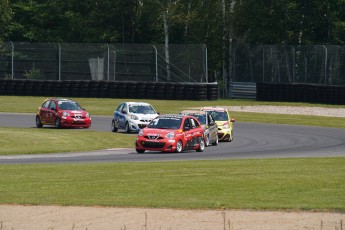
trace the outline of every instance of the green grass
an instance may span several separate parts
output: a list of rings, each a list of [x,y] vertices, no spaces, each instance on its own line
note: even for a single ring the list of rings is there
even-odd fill
[[[157,111],[163,114],[170,113],[178,113],[183,110],[195,107],[210,106],[237,106],[260,105],[271,105],[275,106],[279,105],[290,106],[325,107],[345,108],[345,106],[303,103],[281,102],[267,102],[245,99],[224,99],[213,101],[165,100],[141,99],[121,99],[99,98],[70,98],[79,102],[81,106],[88,110],[91,115],[101,115],[112,116],[113,112],[121,102],[128,101],[143,101],[152,104]],[[38,108],[47,97],[11,96],[0,96],[0,112],[29,113],[36,113]]]
[[[70,152],[85,151],[113,148],[133,148],[136,136],[121,133],[103,132],[84,130],[66,129],[44,128],[40,129],[34,128],[14,128],[0,127],[0,155],[32,154],[45,153]]]
[[[0,204],[7,204],[107,206],[169,208],[234,209],[279,210],[313,210],[345,212],[345,157],[337,158],[277,159],[202,161],[188,161],[145,163],[50,164],[0,165]],[[10,128],[0,127],[0,155],[15,154],[27,154],[77,151],[123,147],[132,147],[136,136],[121,133],[101,132],[82,130],[45,128],[41,129],[31,128]],[[345,128],[345,118],[337,118],[249,113],[232,112],[234,118],[241,122],[253,122],[310,125]],[[265,102],[257,102],[253,100],[184,101],[145,100],[141,101],[150,102],[160,113],[176,113],[187,108],[215,105],[219,106],[242,105],[277,105],[339,107],[345,106],[328,106],[317,104]],[[17,97],[0,96],[0,112],[35,113],[45,97]],[[133,99],[108,99],[74,98],[93,115],[111,115],[121,101],[133,101]]]
[[[313,210],[334,211],[345,212],[345,201],[344,197],[345,185],[345,158],[321,158],[317,159],[276,159],[242,160],[202,161],[152,163],[116,163],[49,165],[44,164],[36,165],[0,165],[0,203],[14,204],[53,205],[114,206],[137,207],[203,209],[226,209]]]

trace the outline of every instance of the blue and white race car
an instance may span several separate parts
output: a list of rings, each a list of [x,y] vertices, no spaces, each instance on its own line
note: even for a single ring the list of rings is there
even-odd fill
[[[114,118],[112,119],[112,123],[111,128],[112,132],[116,132],[120,129],[124,130],[128,133],[134,132],[138,132],[142,129],[146,127],[153,119],[159,115],[156,111],[150,104],[142,102],[122,102],[117,108],[114,112]]]

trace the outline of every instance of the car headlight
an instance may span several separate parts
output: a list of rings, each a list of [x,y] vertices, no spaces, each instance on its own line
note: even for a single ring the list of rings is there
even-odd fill
[[[144,133],[142,129],[141,129],[138,134],[138,136],[144,136]]]
[[[90,115],[87,111],[86,116],[86,117],[90,117]]]
[[[67,117],[71,115],[67,112],[64,112],[63,111],[62,116]]]
[[[175,133],[173,132],[171,132],[167,134],[166,135],[165,137],[169,139],[173,139],[175,137]]]
[[[131,113],[130,118],[133,120],[139,120],[139,119],[136,115],[132,115]]]

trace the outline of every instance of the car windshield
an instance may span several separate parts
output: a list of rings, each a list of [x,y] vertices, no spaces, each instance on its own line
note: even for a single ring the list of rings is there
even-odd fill
[[[153,120],[152,121],[148,126],[148,128],[166,129],[176,129],[180,128],[181,123],[182,119],[180,118],[175,118],[165,117],[163,118],[157,118]]]
[[[155,110],[151,107],[153,106],[147,105],[129,105],[129,111],[130,113],[145,114],[156,114]]]
[[[224,111],[225,112],[221,111],[223,112],[216,111],[212,111],[211,114],[214,118],[214,120],[219,121],[226,121],[228,120],[228,116],[226,112]]]
[[[196,117],[201,124],[205,125],[206,123],[206,116],[203,114],[190,114],[195,117]]]
[[[58,105],[61,110],[82,110],[82,109],[79,105],[79,104],[73,101],[60,101],[59,100]]]

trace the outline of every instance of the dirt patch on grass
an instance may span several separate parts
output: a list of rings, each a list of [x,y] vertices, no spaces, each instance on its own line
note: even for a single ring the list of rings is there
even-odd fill
[[[37,206],[0,205],[0,230],[25,230],[71,229],[75,230],[80,229],[86,230],[98,229],[145,230],[195,230],[208,229],[213,230],[266,229],[292,230],[309,229],[319,229],[323,230],[332,229],[345,229],[345,214],[341,213],[315,212],[283,212],[261,211],[221,210],[183,210],[161,209],[133,208],[86,207]]]

